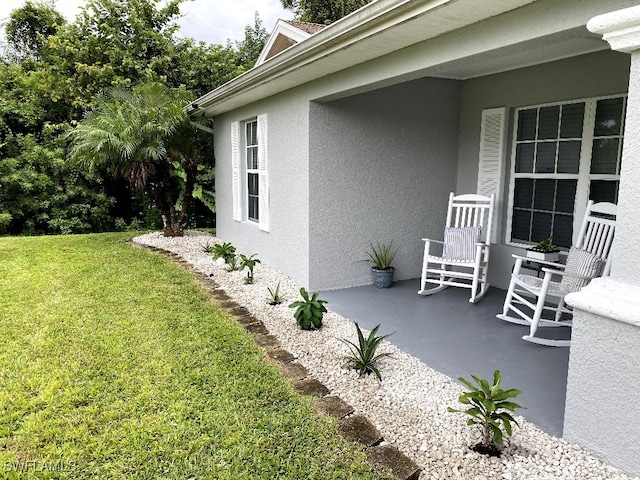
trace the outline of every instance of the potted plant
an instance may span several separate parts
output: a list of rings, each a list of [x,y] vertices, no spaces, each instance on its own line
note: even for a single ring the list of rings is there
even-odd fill
[[[390,288],[392,282],[395,269],[391,264],[399,248],[393,250],[391,241],[389,244],[383,244],[377,243],[376,246],[370,243],[370,249],[367,253],[368,258],[362,261],[371,263],[373,282],[377,288]]]
[[[557,246],[552,243],[552,237],[549,237],[537,243],[528,249],[527,250],[527,257],[529,258],[551,262],[557,262],[559,259],[559,253],[560,251]]]

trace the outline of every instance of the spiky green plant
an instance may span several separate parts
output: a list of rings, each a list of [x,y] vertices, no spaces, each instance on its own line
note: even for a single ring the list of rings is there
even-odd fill
[[[464,413],[470,416],[467,422],[468,425],[477,425],[482,433],[482,443],[475,446],[473,450],[491,455],[499,455],[499,447],[503,442],[503,430],[509,437],[512,433],[512,423],[519,425],[510,413],[519,408],[525,408],[507,399],[517,397],[522,391],[515,389],[504,390],[500,387],[501,375],[500,370],[495,370],[493,376],[493,385],[489,384],[488,380],[471,375],[477,386],[462,377],[457,379],[471,390],[459,396],[459,402],[470,407],[465,410],[459,410],[448,406],[448,411]]]
[[[382,243],[377,243],[375,247],[371,242],[370,245],[370,251],[366,251],[368,258],[361,261],[371,263],[374,268],[381,270],[386,270],[391,268],[391,264],[397,253],[399,246],[393,251],[393,243],[392,241],[387,244]]]
[[[326,301],[318,299],[319,292],[314,292],[311,298],[304,287],[300,289],[301,300],[294,302],[289,305],[290,308],[296,308],[294,316],[299,327],[304,330],[310,330],[315,328],[319,329],[322,325],[323,314],[327,311],[324,305]]]
[[[380,326],[378,324],[365,339],[365,337],[357,322],[355,324],[357,332],[358,344],[345,339],[340,339],[343,343],[347,344],[352,354],[345,357],[346,365],[351,368],[358,370],[359,376],[362,377],[366,374],[374,373],[381,382],[381,375],[376,365],[377,361],[385,357],[392,357],[391,353],[386,352],[382,353],[377,353],[378,348],[382,342],[392,334],[377,336],[377,332]]]
[[[278,305],[282,303],[284,297],[280,294],[280,283],[278,283],[275,288],[267,287],[268,293],[269,291],[269,296],[267,299],[269,305],[274,305],[272,306]]]
[[[202,247],[203,252],[208,253],[212,253],[214,248],[215,247],[208,242],[204,244],[201,244],[201,249]]]
[[[227,263],[227,270],[230,271],[236,271],[241,270],[240,256],[232,255],[229,259]]]

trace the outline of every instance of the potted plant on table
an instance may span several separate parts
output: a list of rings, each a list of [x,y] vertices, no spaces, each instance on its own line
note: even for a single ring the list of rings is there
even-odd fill
[[[391,264],[399,248],[393,250],[392,241],[387,244],[376,243],[376,246],[370,243],[370,249],[367,253],[368,258],[362,261],[371,263],[373,281],[375,286],[378,288],[390,288],[392,282],[395,269]]]
[[[537,243],[528,249],[527,250],[527,257],[533,259],[537,260],[541,260],[551,262],[557,262],[559,259],[559,254],[560,250],[553,242],[552,236],[545,239]]]

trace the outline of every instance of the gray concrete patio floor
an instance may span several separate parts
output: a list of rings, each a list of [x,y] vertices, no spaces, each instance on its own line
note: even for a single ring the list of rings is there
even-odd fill
[[[502,371],[502,388],[519,388],[523,392],[515,401],[528,408],[517,412],[549,434],[560,437],[562,433],[569,352],[569,348],[558,348],[535,345],[520,339],[528,331],[527,327],[507,323],[496,318],[496,314],[501,312],[505,294],[503,290],[492,288],[478,304],[468,303],[469,289],[449,288],[442,292],[429,296],[418,295],[419,279],[395,282],[391,289],[377,289],[373,285],[322,292],[320,298],[327,300],[330,309],[370,330],[380,323],[379,335],[395,332],[388,340],[434,369],[455,379],[461,376],[469,379],[471,373],[491,380],[494,369]],[[568,328],[541,329],[545,335],[555,338],[568,338],[570,333]]]

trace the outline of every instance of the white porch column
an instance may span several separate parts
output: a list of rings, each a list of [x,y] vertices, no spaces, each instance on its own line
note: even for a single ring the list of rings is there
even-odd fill
[[[612,269],[610,277],[596,280],[580,292],[568,295],[567,302],[574,307],[574,320],[568,377],[564,431],[565,439],[583,446],[609,463],[635,475],[640,475],[640,359],[640,5],[593,18],[587,26],[593,33],[600,33],[613,49],[631,54],[631,62],[616,232],[612,252]]]

